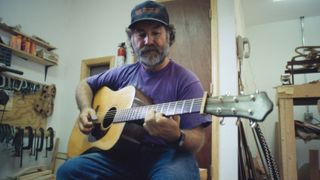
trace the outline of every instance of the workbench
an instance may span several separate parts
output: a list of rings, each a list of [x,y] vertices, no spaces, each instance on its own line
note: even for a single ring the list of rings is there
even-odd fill
[[[320,83],[319,82],[315,83],[298,85],[286,85],[280,86],[276,88],[277,92],[277,102],[279,113],[279,144],[279,160],[281,179],[284,180],[297,180],[297,169],[296,146],[296,140],[295,131],[293,110],[295,105],[316,105],[320,97]]]

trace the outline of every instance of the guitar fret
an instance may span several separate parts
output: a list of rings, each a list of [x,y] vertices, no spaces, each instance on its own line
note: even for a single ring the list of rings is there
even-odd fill
[[[156,106],[156,112],[160,112],[160,105],[158,103]]]
[[[125,119],[128,120],[129,120],[132,115],[131,116],[132,112],[132,109],[126,109],[126,114]]]
[[[181,110],[182,105],[181,107],[182,103],[182,101],[178,101],[177,109],[176,113],[178,114],[182,113],[182,108]]]
[[[161,108],[160,112],[163,113],[163,108],[164,104],[165,103],[161,104]]]
[[[176,108],[178,101],[176,101],[175,104],[173,111],[173,114],[177,113],[176,112]]]
[[[130,109],[125,110],[127,111],[126,114],[125,118],[126,120],[130,119],[131,113],[130,114]]]
[[[185,102],[184,100],[182,106],[181,110],[181,114],[183,114],[184,110]]]
[[[137,117],[136,118],[137,112],[137,108],[133,108],[130,114],[130,119],[136,119]]]
[[[140,119],[143,119],[145,116],[147,112],[148,106],[143,106],[142,109],[142,113],[140,115]]]
[[[171,108],[170,107],[172,103],[166,103],[168,104],[167,111],[166,115],[168,116],[171,115]]]
[[[139,113],[137,114],[137,118],[140,119],[141,119],[141,117],[144,113],[144,106],[143,106],[139,108]]]
[[[128,113],[126,108],[124,112],[123,120],[126,120],[128,116]]]
[[[165,103],[166,107],[166,111],[165,115],[168,116],[169,112],[170,107],[169,109],[170,105],[170,103]]]
[[[188,113],[190,108],[190,100],[185,100],[184,106],[183,109],[183,113]]]
[[[189,112],[191,113],[192,112],[192,108],[194,103],[194,99],[192,99]]]
[[[122,120],[123,114],[123,110],[119,110],[121,111],[118,111],[117,116],[116,114],[117,118],[116,121],[118,122]]]
[[[144,117],[146,115],[150,108],[150,106],[146,106],[143,108],[144,112]]]
[[[121,114],[122,116],[121,111],[117,111],[115,118],[115,122],[119,122],[117,121],[121,120]]]

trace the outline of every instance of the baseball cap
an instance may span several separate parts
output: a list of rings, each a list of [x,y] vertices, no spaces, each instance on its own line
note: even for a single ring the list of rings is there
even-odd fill
[[[169,16],[165,6],[153,1],[146,1],[142,3],[137,5],[132,9],[131,14],[131,23],[128,28],[132,28],[137,22],[144,21],[156,21],[161,23],[168,27],[169,23]]]

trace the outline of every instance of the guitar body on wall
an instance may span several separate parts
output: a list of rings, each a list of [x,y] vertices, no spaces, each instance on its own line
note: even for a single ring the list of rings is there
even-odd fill
[[[106,87],[101,88],[94,97],[93,102],[93,107],[96,111],[98,119],[94,124],[94,129],[90,134],[86,135],[81,132],[78,126],[78,119],[76,122],[72,131],[68,144],[68,156],[73,157],[79,155],[88,150],[94,147],[103,150],[110,150],[119,140],[121,136],[125,136],[123,132],[126,124],[133,124],[128,122],[143,121],[146,113],[152,109],[165,115],[165,116],[169,116],[193,113],[209,114],[220,117],[239,117],[248,118],[251,120],[256,122],[263,121],[268,114],[272,111],[273,105],[265,92],[256,93],[256,94],[236,96],[227,96],[207,97],[206,92],[203,98],[198,98],[158,104],[150,105],[150,100],[132,86],[128,86],[117,91],[113,91]],[[126,136],[126,138],[131,138],[130,136]],[[131,141],[135,141],[134,137]]]

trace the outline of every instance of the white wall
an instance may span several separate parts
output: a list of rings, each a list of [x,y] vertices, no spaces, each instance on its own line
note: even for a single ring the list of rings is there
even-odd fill
[[[114,55],[116,54],[117,47],[120,42],[126,41],[125,27],[130,23],[130,12],[133,6],[143,0],[121,0],[123,1],[111,0],[107,1],[103,0],[85,1],[87,0],[57,0],[53,1],[49,0],[30,0],[26,1],[22,0],[0,0],[0,16],[6,24],[13,26],[20,24],[24,33],[30,35],[36,35],[42,38],[58,48],[56,51],[59,55],[59,62],[58,66],[54,66],[49,69],[46,83],[50,84],[54,83],[57,87],[57,93],[55,101],[54,113],[48,121],[48,126],[52,126],[56,132],[56,136],[60,138],[59,151],[66,152],[68,138],[70,134],[78,113],[75,100],[75,89],[80,77],[80,70],[81,60],[89,58]],[[23,77],[32,80],[42,82],[44,81],[44,66],[31,62],[27,62],[19,58],[13,58],[11,66],[24,72]],[[0,178],[17,170],[18,164],[16,163],[7,168],[1,165],[0,172]],[[1,156],[1,161],[12,162],[5,159]],[[24,165],[28,165],[28,160],[25,160]]]
[[[60,57],[58,66],[50,67],[48,75],[47,83],[55,83],[57,86],[57,94],[55,102],[55,111],[49,123],[55,127],[58,136],[61,137],[61,143],[60,150],[65,151],[67,138],[78,112],[75,104],[74,91],[79,80],[81,60],[88,58],[115,55],[118,43],[126,40],[125,28],[128,24],[130,20],[130,11],[133,6],[142,0],[111,1],[97,0],[89,2],[84,0],[58,0],[54,1],[46,0],[41,1],[33,0],[26,1],[20,0],[1,0],[0,15],[5,23],[12,25],[21,24],[23,32],[30,35],[34,34],[48,41],[59,49],[56,50]],[[13,66],[24,71],[26,78],[43,81],[44,74],[44,70],[43,66],[30,62],[25,62],[20,59],[16,58],[13,61]]]
[[[297,55],[294,50],[297,46],[302,46],[302,40],[300,19],[298,18],[294,20],[283,21],[247,27],[245,32],[251,43],[251,58],[244,60],[243,74],[244,84],[247,90],[252,92],[256,89],[267,91],[269,97],[273,100],[274,106],[274,110],[261,125],[262,130],[266,137],[268,144],[271,148],[272,153],[275,153],[275,139],[277,138],[275,130],[275,124],[278,120],[278,111],[276,103],[276,92],[275,87],[281,85],[280,79],[280,75],[284,73],[287,62],[291,60],[292,57]],[[319,34],[320,24],[320,16],[315,17],[305,17],[304,24],[304,28],[305,46],[320,45],[320,38]],[[319,141],[315,141],[305,144],[300,139],[297,143],[298,166],[300,167],[304,163],[308,162],[308,157],[307,150],[311,148],[320,149]],[[306,107],[295,107],[294,112],[294,116],[296,120],[303,120],[303,115],[306,111]],[[320,74],[318,73],[306,75],[307,82],[320,79]],[[295,75],[295,84],[305,84],[304,75]],[[319,121],[319,114],[316,110],[315,106],[309,106],[310,110]]]

